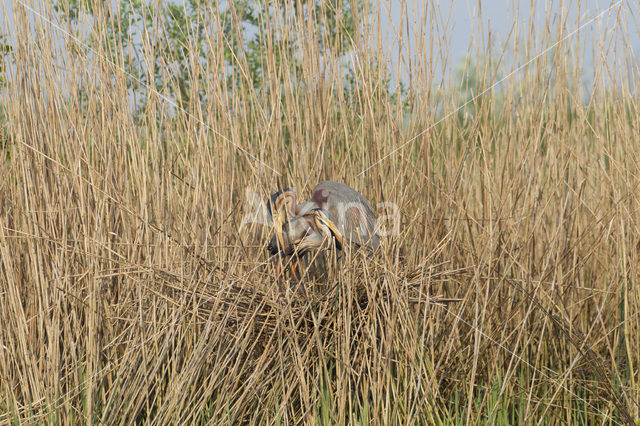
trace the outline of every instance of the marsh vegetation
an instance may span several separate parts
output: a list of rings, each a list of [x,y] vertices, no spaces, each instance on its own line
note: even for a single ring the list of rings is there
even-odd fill
[[[623,424],[640,419],[640,220],[640,127],[638,62],[627,40],[639,38],[637,3],[619,2],[601,15],[573,2],[534,25],[533,15],[517,17],[507,40],[495,41],[480,14],[468,58],[452,74],[447,42],[451,13],[444,6],[426,1],[422,20],[404,12],[399,84],[379,34],[379,10],[361,1],[181,3],[88,0],[50,3],[14,1],[9,9],[16,36],[5,39],[3,79],[0,178],[0,423],[283,424],[520,424]],[[266,248],[271,230],[258,224],[244,223],[247,188],[266,197],[276,189],[293,186],[305,194],[320,180],[345,181],[373,203],[393,202],[401,212],[398,232],[384,238],[380,258],[357,258],[334,266],[326,282],[308,284],[307,296],[281,299]],[[428,299],[437,295],[463,299],[458,304],[434,305]],[[596,78],[585,86],[586,67]]]

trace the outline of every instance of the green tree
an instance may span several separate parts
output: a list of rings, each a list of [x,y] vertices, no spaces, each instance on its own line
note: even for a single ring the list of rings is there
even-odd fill
[[[107,52],[114,62],[122,63],[129,76],[127,83],[138,110],[144,107],[149,90],[168,93],[180,108],[185,108],[195,96],[199,102],[206,102],[206,95],[200,83],[195,91],[192,86],[207,78],[220,78],[198,70],[206,63],[211,39],[224,44],[225,66],[232,76],[244,75],[244,80],[228,77],[226,83],[228,88],[246,84],[259,91],[265,87],[264,52],[267,41],[263,30],[266,21],[274,22],[277,13],[285,14],[281,9],[268,2],[256,0],[237,0],[225,3],[188,0],[181,2],[149,2],[138,0],[125,0],[118,2],[82,0],[69,0],[56,3],[55,9],[61,17],[77,29],[81,10],[103,23],[107,37],[101,41],[101,52]],[[362,1],[336,0],[331,1],[311,0],[294,1],[296,16],[305,20],[312,19],[326,43],[320,43],[321,54],[333,50],[338,56],[349,50],[355,30],[354,15],[363,8]],[[287,61],[293,75],[300,75],[301,66],[300,49],[294,42],[280,37],[275,59],[277,64]],[[146,45],[155,53],[152,57],[144,54],[142,37],[146,37]],[[94,49],[98,47],[99,41],[87,36],[86,43]]]

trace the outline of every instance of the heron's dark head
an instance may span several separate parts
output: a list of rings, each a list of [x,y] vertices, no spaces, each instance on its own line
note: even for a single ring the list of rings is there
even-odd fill
[[[277,222],[278,220],[283,224],[287,219],[287,218],[295,216],[297,209],[295,191],[291,188],[286,188],[271,195],[266,204],[267,212],[270,218],[273,222]]]

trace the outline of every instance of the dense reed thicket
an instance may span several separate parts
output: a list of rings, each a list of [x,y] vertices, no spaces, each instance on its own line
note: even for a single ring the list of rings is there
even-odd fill
[[[0,423],[228,423],[557,424],[623,424],[640,419],[640,287],[640,112],[638,108],[638,63],[629,40],[638,40],[638,4],[619,2],[601,15],[571,1],[536,23],[533,15],[516,17],[508,40],[495,41],[480,14],[469,58],[454,74],[444,72],[455,58],[448,58],[449,9],[431,2],[413,5],[426,11],[422,20],[404,10],[399,63],[379,36],[379,10],[365,2],[233,2],[216,6],[190,1],[167,14],[127,2],[62,2],[55,9],[46,2],[20,0],[2,5],[15,24],[2,98],[3,124],[0,199]],[[323,179],[345,182],[362,192],[375,205],[385,202],[398,206],[397,232],[385,237],[380,258],[351,258],[333,264],[327,282],[304,282],[305,292],[281,294],[266,249],[270,228],[243,220],[253,209],[246,199],[252,191],[264,197],[277,188],[294,185],[302,195]],[[432,296],[461,297],[457,304],[429,304]],[[405,76],[402,88],[391,75],[400,71]],[[585,86],[587,71],[596,77]]]

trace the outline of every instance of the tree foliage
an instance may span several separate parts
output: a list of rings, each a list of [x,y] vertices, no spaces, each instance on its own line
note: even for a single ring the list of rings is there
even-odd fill
[[[278,49],[271,49],[277,65],[289,66],[292,75],[298,75],[301,68],[301,46],[277,31],[267,31],[265,26],[291,19],[291,9],[285,14],[285,8],[272,3],[258,0],[238,0],[227,2],[204,2],[200,0],[149,2],[138,0],[103,1],[87,0],[59,1],[55,7],[58,14],[80,32],[82,14],[89,14],[93,25],[103,25],[103,40],[94,39],[90,30],[82,39],[92,48],[108,54],[112,62],[123,65],[128,75],[127,84],[137,109],[143,108],[150,90],[170,96],[180,108],[186,108],[192,100],[206,102],[203,79],[224,78],[226,86],[231,89],[240,85],[246,85],[258,92],[267,86],[265,75],[265,52],[269,37],[276,33]],[[355,30],[354,17],[362,7],[362,1],[336,0],[329,1],[311,0],[293,0],[295,19],[302,20],[314,19],[314,28],[319,29],[321,54],[331,51],[339,56],[350,49]],[[207,66],[213,48],[220,43],[224,46],[224,72],[214,76]]]

